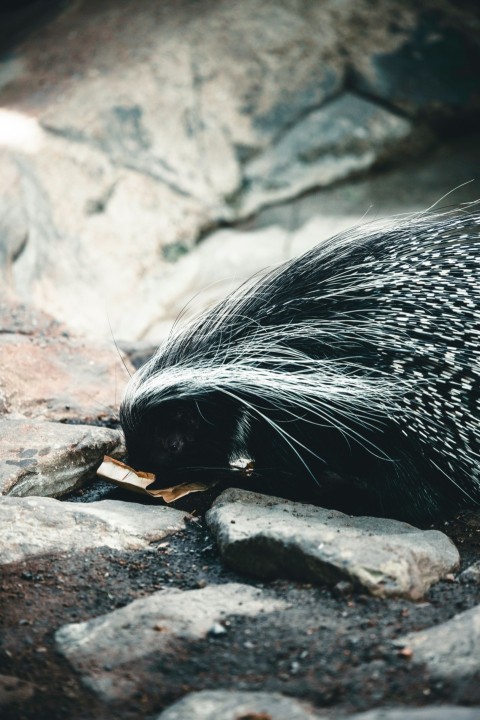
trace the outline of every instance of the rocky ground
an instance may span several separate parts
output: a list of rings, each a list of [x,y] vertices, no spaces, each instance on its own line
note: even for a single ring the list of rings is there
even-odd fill
[[[2,718],[197,718],[350,718],[377,707],[384,713],[364,716],[373,719],[441,718],[471,720],[480,716],[480,516],[472,511],[436,528],[419,528],[387,519],[355,517],[309,505],[222,486],[181,499],[172,506],[119,489],[93,475],[104,453],[122,457],[124,441],[116,426],[114,402],[103,404],[105,389],[134,368],[95,343],[76,338],[62,326],[25,307],[6,305],[1,338],[10,352],[1,385],[6,412],[0,420],[0,539],[1,593],[0,704]],[[23,383],[25,358],[34,357],[40,347],[41,363],[30,361],[28,383]],[[72,362],[72,355],[91,358],[90,363]],[[71,376],[60,392],[57,379]]]
[[[347,569],[338,550],[338,540],[349,555],[339,528],[359,523],[330,512],[326,530],[316,518],[314,538],[308,515],[322,510],[281,503],[285,524],[259,528],[261,518],[268,526],[272,499],[237,492],[234,510],[225,492],[204,520],[203,511],[213,498],[185,499],[192,512],[131,502],[116,489],[106,494],[117,499],[84,503],[7,497],[2,500],[2,618],[2,718],[122,718],[155,717],[165,708],[164,718],[283,718],[344,717],[371,708],[398,708],[391,718],[416,718],[413,708],[426,708],[423,717],[443,717],[470,720],[479,717],[479,617],[480,588],[478,564],[480,525],[478,515],[466,515],[438,530],[415,531],[403,525],[395,539],[391,521],[369,520],[367,544],[379,544],[379,558],[368,558],[368,573],[362,573],[363,553],[358,535],[349,547],[359,553],[356,574]],[[415,552],[404,549],[406,588],[393,588],[394,578],[385,575],[386,554],[405,531],[413,535]],[[217,514],[231,505],[237,538],[228,536],[233,517]],[[295,537],[286,537],[281,528],[291,528],[292,513],[296,520]],[[401,551],[397,551],[395,565],[402,565]],[[253,513],[255,530],[247,531]],[[184,698],[175,715],[175,701]],[[240,534],[243,552],[235,545]],[[438,542],[440,558],[433,547]]]

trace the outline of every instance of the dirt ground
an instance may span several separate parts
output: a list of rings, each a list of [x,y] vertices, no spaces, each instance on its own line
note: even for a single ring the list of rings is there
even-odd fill
[[[440,623],[480,602],[480,586],[451,580],[438,583],[421,602],[376,599],[349,589],[317,587],[286,581],[255,585],[264,587],[291,605],[286,611],[249,618],[232,618],[225,633],[194,642],[178,641],[165,657],[152,659],[157,680],[153,686],[143,688],[134,699],[117,707],[103,705],[83,684],[64,658],[55,652],[53,636],[56,629],[66,623],[85,620],[118,608],[137,598],[165,588],[191,589],[229,581],[253,582],[222,567],[215,543],[204,524],[203,513],[211,498],[196,495],[176,503],[199,514],[184,531],[161,542],[156,552],[144,551],[128,554],[107,550],[38,559],[5,567],[0,582],[1,630],[0,673],[17,676],[34,684],[36,691],[31,700],[9,707],[2,720],[68,719],[74,720],[151,717],[191,690],[220,688],[276,691],[312,702],[317,707],[340,713],[364,710],[387,704],[425,705],[443,702],[480,705],[480,678],[453,684],[430,680],[427,672],[413,670],[409,658],[392,645],[392,640],[406,633]],[[465,567],[480,556],[480,517],[469,513],[441,528],[455,540]]]

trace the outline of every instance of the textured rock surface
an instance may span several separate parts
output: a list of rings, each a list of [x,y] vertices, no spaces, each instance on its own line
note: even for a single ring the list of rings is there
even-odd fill
[[[85,0],[69,4],[42,31],[31,35],[1,64],[0,83],[3,110],[0,116],[0,216],[5,238],[1,274],[20,298],[32,298],[53,315],[99,337],[109,336],[109,318],[117,338],[145,334],[145,315],[167,273],[168,262],[187,252],[204,233],[222,223],[240,220],[257,208],[336,181],[399,156],[416,155],[428,146],[437,116],[454,130],[477,114],[480,94],[471,68],[478,62],[478,24],[445,3],[433,13],[400,0],[372,5],[367,1],[300,3],[290,0],[203,3],[201,11],[195,1],[97,4]]]
[[[436,705],[432,707],[418,708],[398,708],[386,709],[382,708],[350,716],[346,720],[477,720],[480,714],[480,708],[476,707],[467,707],[452,705]]]
[[[479,189],[476,183],[459,186],[475,177],[480,160],[480,141],[457,142],[426,159],[413,163],[406,168],[377,175],[349,184],[348,188],[338,186],[304,196],[292,202],[269,207],[239,229],[223,229],[210,233],[194,250],[165,267],[162,281],[144,303],[136,319],[139,335],[154,338],[165,338],[178,315],[185,317],[196,314],[209,307],[251,277],[312,248],[316,244],[340,232],[347,231],[378,217],[408,211],[422,211],[456,188],[446,203],[468,202],[478,197]]]
[[[288,577],[319,582],[335,583],[344,578],[361,585],[374,595],[384,596],[401,595],[416,599],[420,598],[431,585],[458,566],[459,553],[449,538],[439,531],[421,531],[408,524],[388,519],[348,516],[338,512],[235,489],[228,489],[219,496],[205,517],[216,538],[225,561],[237,570],[263,578]]]
[[[263,720],[269,719],[282,720],[312,720],[319,717],[316,713],[305,704],[293,698],[289,698],[277,693],[246,692],[219,690],[220,691],[209,690],[190,694],[160,714],[156,720],[222,720],[238,720],[239,718]]]
[[[278,142],[246,164],[245,173],[246,192],[241,206],[244,213],[249,214],[268,204],[290,198],[314,187],[323,187],[370,168],[384,157],[395,152],[400,152],[403,146],[425,145],[425,139],[415,138],[414,128],[410,122],[361,98],[345,93],[325,106],[310,113],[280,138]]]
[[[33,497],[25,498],[3,497],[0,501],[0,564],[16,562],[39,555],[58,554],[70,551],[81,552],[88,548],[106,547],[123,550],[133,550],[145,547],[149,544],[184,528],[184,520],[188,514],[172,508],[138,505],[120,501],[106,500],[85,504],[61,502],[51,498]]]
[[[154,659],[160,660],[174,644],[175,639],[196,640],[203,638],[213,626],[231,615],[248,616],[283,609],[286,603],[271,599],[260,590],[246,585],[229,583],[202,589],[186,591],[172,590],[158,592],[134,602],[105,616],[99,617],[87,622],[65,626],[56,633],[57,647],[68,659],[77,672],[81,674],[85,683],[105,700],[118,700],[129,697],[147,682],[150,673],[154,682]]]
[[[13,676],[0,675],[0,710],[6,711],[9,706],[24,703],[32,697],[35,691],[35,687],[30,683]]]
[[[156,720],[220,720],[312,720],[316,718],[333,719],[333,714],[323,712],[319,713],[295,699],[273,693],[212,690],[193,693],[183,698],[160,714]],[[353,715],[343,716],[345,720],[478,720],[480,708],[472,708],[450,705],[438,705],[430,708],[384,708]]]
[[[474,582],[480,584],[480,560],[467,567],[460,575],[459,580],[466,582]]]
[[[151,299],[145,310],[145,316],[138,319],[138,324],[143,334],[150,333],[155,337],[166,337],[173,323],[179,314],[185,319],[207,309],[252,276],[260,273],[272,265],[279,264],[287,259],[291,240],[287,232],[279,227],[268,227],[257,231],[243,232],[232,230],[220,230],[212,234],[194,251],[183,257],[173,266],[166,268],[165,276],[155,298],[155,306]],[[152,318],[164,318],[163,322],[152,322]]]
[[[28,417],[39,417],[49,420],[85,422],[83,423],[110,422],[117,417],[116,406],[129,371],[134,371],[129,362],[121,359],[114,345],[98,344],[72,335],[68,329],[43,313],[35,311],[25,305],[3,300],[0,304],[0,352],[1,362],[0,385],[0,415],[7,413],[19,413]]]
[[[93,477],[105,454],[117,456],[123,449],[123,434],[119,431],[90,426],[70,425],[24,419],[13,419],[6,416],[0,418],[0,495],[12,495],[23,496],[30,495],[59,497],[80,486]]]
[[[0,61],[0,417],[0,478],[10,493],[62,492],[83,479],[117,435],[101,429],[34,423],[32,418],[111,425],[126,376],[110,337],[142,340],[134,361],[164,335],[190,298],[187,314],[208,305],[247,278],[362,220],[397,212],[422,211],[479,173],[480,141],[467,136],[426,156],[421,153],[447,130],[453,137],[478,126],[480,18],[474,2],[353,0],[296,1],[158,0],[31,0],[0,10],[0,46],[26,24],[10,21],[19,12],[23,21],[48,5],[61,11]],[[422,568],[413,568],[411,546],[389,547],[381,571],[356,563],[371,589],[379,579],[383,591],[406,581],[405,597],[381,599],[365,593],[357,578],[340,580],[333,586],[282,580],[257,593],[223,563],[202,519],[185,523],[185,514],[166,507],[129,503],[65,504],[38,497],[0,497],[0,672],[0,717],[61,720],[154,718],[175,699],[204,688],[225,690],[190,695],[164,712],[219,719],[223,711],[238,720],[309,717],[308,699],[320,717],[345,717],[354,710],[373,708],[361,720],[477,720],[480,700],[476,612],[457,617],[456,639],[438,640],[447,618],[480,602],[479,584],[471,579],[478,556],[478,526],[454,521],[445,526],[462,552],[463,583],[451,576],[430,588],[421,604],[408,600],[432,576],[421,555],[420,534],[411,533]],[[291,521],[298,546],[277,537],[260,547],[262,563],[273,573],[293,564],[293,577],[318,577],[317,536],[298,517]],[[440,202],[444,207],[479,198],[478,183],[471,183]],[[364,557],[385,539],[385,525],[366,519],[368,545]],[[239,569],[258,562],[258,545],[240,543]],[[328,556],[322,566],[334,577],[348,578],[343,560],[336,568]],[[110,349],[86,342],[73,334],[79,329],[112,345]],[[185,506],[203,513],[209,497],[186,497]],[[22,300],[38,304],[70,327],[17,302]],[[396,648],[392,641],[416,632],[410,647]],[[432,633],[418,650],[412,646],[423,633]],[[436,677],[429,666],[438,660],[444,675]],[[455,555],[447,542],[445,556]],[[472,707],[445,706],[448,701]]]
[[[410,648],[413,652],[413,661],[417,663],[425,663],[434,677],[445,679],[455,679],[468,678],[476,673],[480,673],[480,604],[472,609],[459,614],[448,621],[439,625],[417,633],[412,633],[398,640],[398,644]]]
[[[110,349],[92,347],[84,341],[61,338],[45,342],[20,335],[16,336],[1,335],[0,340],[0,351],[2,358],[2,374],[0,385],[4,406],[10,413],[21,413],[31,417],[41,417],[52,420],[78,419],[88,423],[97,420],[110,421],[116,417],[115,402],[115,380],[123,380],[113,353]]]

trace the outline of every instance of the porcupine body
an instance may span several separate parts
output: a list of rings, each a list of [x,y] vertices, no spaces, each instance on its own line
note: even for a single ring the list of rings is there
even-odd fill
[[[480,502],[480,212],[454,212],[437,215],[423,214],[370,225],[336,237],[246,285],[201,318],[172,333],[169,339],[130,381],[120,410],[130,463],[163,476],[167,482],[210,477],[228,468],[231,457],[242,454],[253,458],[258,487],[282,496],[303,497],[306,490],[318,489],[333,497],[332,506],[352,511],[351,499],[358,493],[362,511],[421,522],[450,514],[462,505]]]

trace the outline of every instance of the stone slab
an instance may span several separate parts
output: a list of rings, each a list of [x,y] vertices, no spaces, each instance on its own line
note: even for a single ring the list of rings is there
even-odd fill
[[[158,507],[111,500],[103,500],[86,504],[62,502],[52,498],[38,497],[19,498],[3,496],[0,500],[0,565],[27,560],[40,555],[58,555],[71,551],[79,553],[88,549],[105,547],[118,550],[138,550],[175,532],[182,530],[187,513],[166,506]]]
[[[0,420],[0,495],[26,496],[31,495],[59,497],[79,487],[93,477],[105,454],[117,456],[123,452],[124,446],[123,434],[119,431],[93,426],[73,425],[25,419],[15,419],[4,415]]]
[[[238,571],[266,579],[286,577],[316,582],[333,584],[346,579],[378,596],[400,596],[416,599],[421,598],[431,584],[458,567],[459,554],[451,540],[441,532],[433,530],[423,531],[403,522],[378,518],[348,516],[339,512],[231,488],[221,494],[206,515],[207,522],[217,539],[222,555],[227,563]]]
[[[480,604],[475,607],[455,616],[450,620],[441,624],[416,633],[412,633],[396,641],[397,645],[410,648],[413,652],[412,660],[416,663],[425,663],[432,675],[440,679],[452,679],[457,680],[471,677],[480,672]]]
[[[137,600],[122,608],[86,622],[67,625],[58,630],[55,637],[58,650],[65,656],[87,685],[105,701],[118,701],[131,696],[146,683],[155,681],[155,660],[159,661],[173,647],[176,639],[195,641],[201,640],[218,623],[225,620],[229,615],[254,616],[261,612],[271,612],[285,608],[287,603],[270,598],[267,593],[253,587],[236,583],[229,583],[221,585],[212,585],[198,590],[165,590]]]

